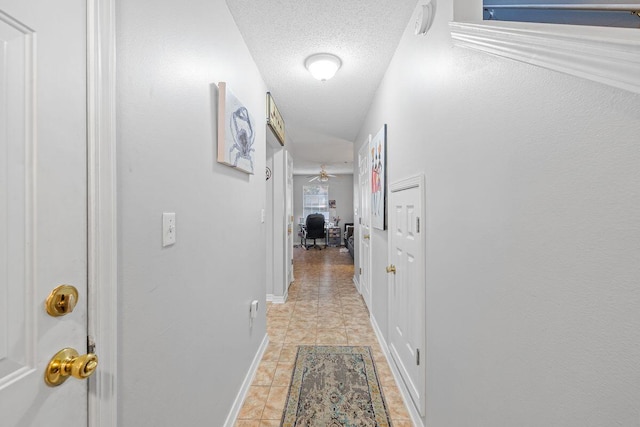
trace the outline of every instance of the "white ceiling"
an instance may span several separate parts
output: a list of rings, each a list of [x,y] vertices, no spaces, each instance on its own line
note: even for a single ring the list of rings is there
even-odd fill
[[[322,163],[330,173],[353,173],[353,144],[375,93],[418,1],[415,0],[226,0],[229,8],[267,85],[285,121],[288,147],[294,157],[294,174],[309,174],[319,172]],[[330,53],[339,56],[343,65],[334,78],[325,82],[316,81],[304,67],[305,58],[316,53]]]

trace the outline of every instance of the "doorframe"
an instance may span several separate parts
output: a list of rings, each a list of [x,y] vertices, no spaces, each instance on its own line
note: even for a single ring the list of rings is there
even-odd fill
[[[372,136],[369,134],[364,143],[358,151],[358,180],[360,219],[366,218],[369,225],[369,234],[372,235],[371,216],[371,160],[369,153]],[[368,283],[363,283],[362,274],[358,273],[358,289],[361,295],[363,287],[367,285],[369,292],[369,299],[365,301],[367,308],[372,316],[373,309],[372,268],[372,239],[369,239],[368,264],[369,268],[368,277]],[[365,161],[367,170],[366,174],[369,180],[369,185],[363,194],[360,178],[360,156],[363,151],[365,152]],[[358,232],[358,267],[362,269],[361,257],[363,257],[362,234],[362,222],[359,221]],[[362,205],[362,197],[368,197],[368,205],[366,210]]]
[[[118,296],[117,265],[118,246],[117,231],[117,180],[116,157],[116,84],[115,56],[116,38],[115,0],[87,0],[87,168],[88,262],[88,319],[87,332],[94,340],[99,358],[99,368],[89,381],[88,410],[88,427],[117,427],[118,389],[117,351],[118,335],[118,317],[117,300]]]
[[[421,418],[426,413],[427,391],[427,371],[426,366],[428,355],[427,330],[427,302],[426,298],[427,268],[427,205],[426,178],[425,174],[422,173],[393,182],[388,187],[389,202],[387,206],[391,206],[393,193],[418,187],[421,203],[419,214],[421,224],[420,229],[421,247],[424,264],[422,268],[424,287],[421,297],[423,310],[422,317],[423,327],[424,379],[423,399],[420,406],[416,404],[397,365],[390,346],[391,338],[389,334],[385,343],[389,355],[387,360],[394,365],[392,369],[402,395],[414,423],[420,422],[422,424]],[[393,255],[392,236],[393,230],[388,226],[389,237],[387,244],[387,261],[392,264]],[[387,273],[387,302],[391,301],[392,284],[393,276]],[[392,305],[387,303],[387,331],[392,329]]]

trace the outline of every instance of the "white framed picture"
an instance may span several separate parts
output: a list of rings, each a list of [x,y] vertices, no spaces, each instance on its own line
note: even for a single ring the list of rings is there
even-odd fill
[[[386,230],[386,143],[387,125],[385,124],[371,140],[370,145],[370,153],[371,189],[371,223],[372,227],[382,230]]]
[[[250,174],[254,174],[255,147],[255,122],[248,110],[240,100],[230,91],[225,82],[218,82],[219,93],[218,104],[218,140],[217,161]]]

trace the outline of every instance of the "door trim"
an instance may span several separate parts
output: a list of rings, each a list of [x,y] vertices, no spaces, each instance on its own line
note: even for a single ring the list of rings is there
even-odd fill
[[[390,184],[389,189],[389,202],[388,206],[392,206],[391,203],[393,193],[414,188],[418,188],[421,200],[419,213],[422,223],[420,233],[422,255],[424,262],[422,269],[423,279],[425,287],[421,296],[423,299],[423,308],[422,319],[424,327],[422,339],[423,345],[423,355],[422,359],[425,366],[424,371],[424,381],[423,398],[418,406],[412,397],[408,387],[403,381],[404,390],[406,390],[413,409],[417,410],[419,414],[426,415],[427,389],[427,378],[426,361],[428,357],[428,353],[426,307],[427,307],[426,294],[427,266],[427,240],[426,213],[427,209],[426,204],[426,177],[423,173],[396,181]],[[387,245],[387,258],[390,262],[393,258],[393,249],[392,245],[393,239],[389,237]],[[387,274],[387,301],[391,301],[391,292],[392,288],[391,283],[393,279],[390,274]],[[387,323],[388,330],[391,330],[392,313],[391,315],[392,306],[388,303],[387,312]],[[395,358],[393,357],[389,343],[385,343],[392,359],[395,364]],[[402,378],[401,369],[395,365],[398,375]],[[389,226],[388,230],[389,236],[394,232]],[[389,336],[389,342],[391,342],[391,336]]]
[[[364,152],[365,161],[367,169],[366,175],[369,177],[369,187],[365,190],[369,194],[360,194],[359,206],[360,214],[360,218],[366,218],[369,225],[369,232],[372,236],[371,213],[371,160],[369,156],[369,150],[372,136],[369,134],[358,151],[358,187],[359,193],[362,193],[362,184],[360,180],[361,176],[360,169],[360,161],[362,153]],[[372,239],[369,240],[368,263],[369,268],[368,277],[368,284],[362,279],[362,274],[358,273],[357,281],[358,289],[361,295],[364,287],[368,287],[369,297],[365,302],[370,313],[373,313],[373,306],[372,271],[371,267],[372,263]],[[363,252],[362,237],[362,222],[356,228],[358,240],[357,250],[358,258],[358,268],[362,268],[361,261],[361,257]],[[367,209],[362,206],[362,197],[369,197]]]
[[[94,338],[99,359],[99,368],[89,382],[88,413],[88,427],[117,427],[117,394],[118,384],[117,358],[118,328],[117,291],[117,202],[115,68],[115,0],[87,0],[87,114],[88,244],[88,334]]]

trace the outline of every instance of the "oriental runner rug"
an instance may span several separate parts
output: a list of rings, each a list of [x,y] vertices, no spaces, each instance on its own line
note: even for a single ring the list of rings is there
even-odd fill
[[[391,422],[378,378],[370,347],[366,346],[299,346],[281,426],[290,427],[390,427]]]

